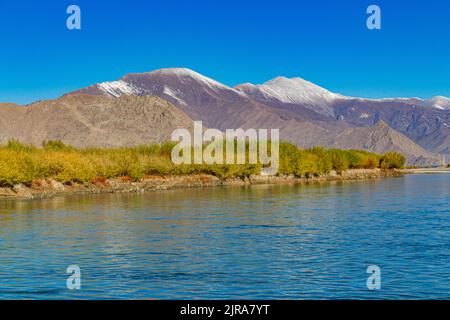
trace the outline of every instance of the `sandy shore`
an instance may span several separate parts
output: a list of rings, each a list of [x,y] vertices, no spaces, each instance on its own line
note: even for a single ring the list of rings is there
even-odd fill
[[[168,176],[147,176],[141,181],[135,182],[129,181],[125,178],[110,179],[103,181],[97,181],[90,184],[82,184],[74,183],[66,185],[51,179],[41,180],[34,181],[30,186],[21,185],[17,185],[13,187],[0,187],[0,200],[5,199],[39,199],[48,198],[60,195],[86,193],[116,193],[133,192],[140,193],[148,191],[173,189],[178,188],[186,188],[207,187],[261,184],[282,184],[322,182],[333,181],[364,180],[400,176],[404,174],[395,170],[383,171],[379,169],[357,169],[353,170],[349,170],[339,175],[333,172],[325,176],[310,178],[298,178],[291,176],[253,176],[246,178],[220,179],[214,176],[210,175]]]

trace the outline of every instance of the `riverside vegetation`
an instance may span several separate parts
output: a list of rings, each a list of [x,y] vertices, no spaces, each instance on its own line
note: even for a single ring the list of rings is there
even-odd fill
[[[26,145],[12,139],[6,145],[0,146],[0,186],[4,187],[13,186],[19,184],[30,185],[33,181],[41,179],[53,179],[65,184],[76,183],[88,184],[96,181],[120,177],[124,177],[130,181],[138,181],[150,175],[176,175],[209,174],[223,179],[230,178],[242,178],[261,173],[262,164],[210,165],[202,164],[176,165],[171,162],[171,151],[174,144],[168,143],[117,148],[76,148],[65,144],[59,141],[45,141],[40,148],[30,145]],[[312,177],[325,175],[334,170],[339,174],[348,169],[372,169],[376,168],[387,169],[402,168],[405,164],[405,156],[395,152],[389,152],[383,155],[357,150],[328,149],[320,147],[309,149],[302,149],[290,143],[280,142],[279,175],[292,175],[298,177]]]

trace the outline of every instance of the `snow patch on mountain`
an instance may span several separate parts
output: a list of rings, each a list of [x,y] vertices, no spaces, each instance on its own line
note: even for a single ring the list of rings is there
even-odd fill
[[[119,81],[105,82],[97,84],[97,87],[101,90],[108,95],[115,97],[119,97],[125,94],[128,95],[136,95],[140,93],[140,89],[135,86],[122,80],[117,80]]]
[[[255,85],[248,83],[235,87],[239,90],[246,93],[251,96],[277,101],[290,104],[296,104],[308,107],[316,111],[329,115],[335,114],[331,105],[336,99],[346,99],[346,97],[338,94],[333,93],[323,88],[303,79],[297,77],[295,78],[278,77],[260,85]]]
[[[172,97],[173,99],[177,100],[178,103],[186,105],[185,101],[181,98],[178,96],[181,95],[181,91],[180,93],[179,90],[173,90],[170,88],[166,86],[164,86],[164,88],[163,93],[168,96]]]
[[[164,68],[148,73],[151,74],[156,74],[170,76],[175,76],[179,78],[183,82],[184,78],[189,78],[201,83],[214,90],[218,89],[233,90],[233,89],[219,82],[208,77],[202,75],[190,69],[186,68]]]
[[[382,98],[378,99],[362,98],[352,97],[350,98],[362,101],[371,102],[387,102],[402,103],[408,106],[413,107],[419,106],[439,109],[440,110],[450,110],[450,98],[445,97],[441,96],[437,96],[429,99],[422,99],[417,97],[409,98]]]
[[[305,103],[313,104],[320,103],[329,103],[338,98],[340,98],[335,94],[306,80],[297,77],[289,79],[284,77],[278,77],[265,83],[260,88],[268,94],[286,103],[298,103],[296,104]]]
[[[450,98],[445,97],[441,96],[437,96],[432,98],[424,101],[428,102],[428,103],[433,107],[443,110],[450,110]]]

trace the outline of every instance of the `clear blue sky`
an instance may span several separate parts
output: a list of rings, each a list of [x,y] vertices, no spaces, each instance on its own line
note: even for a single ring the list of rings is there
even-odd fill
[[[109,0],[16,0],[0,2],[0,101],[27,103],[38,99],[53,98],[66,92],[98,82],[118,79],[128,72],[143,72],[165,67],[188,67],[229,85],[235,85],[243,82],[262,83],[278,75],[302,77],[334,91],[348,95],[369,97],[416,96],[427,98],[436,95],[450,96],[450,1],[446,0],[290,0],[265,1],[247,0],[174,0],[170,1],[138,0],[113,1]],[[371,4],[378,4],[382,10],[382,31],[371,31],[366,28],[366,7]],[[71,4],[80,5],[82,12],[82,31],[70,31],[66,29],[66,8]]]

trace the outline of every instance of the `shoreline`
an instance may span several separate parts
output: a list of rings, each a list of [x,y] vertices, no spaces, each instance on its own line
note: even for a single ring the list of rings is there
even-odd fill
[[[442,168],[425,168],[405,169],[399,169],[398,171],[403,173],[406,174],[428,174],[433,173],[431,174],[439,173],[446,174],[450,173],[450,168],[444,168],[440,167]]]
[[[406,173],[398,170],[364,169],[353,169],[345,171],[340,176],[336,172],[332,172],[327,175],[310,178],[302,178],[291,176],[271,176],[255,175],[245,178],[237,178],[221,179],[215,176],[205,174],[201,174],[180,176],[147,176],[140,181],[136,182],[129,181],[126,177],[98,181],[88,184],[82,184],[74,183],[66,185],[51,179],[35,180],[29,187],[21,184],[13,187],[0,187],[0,201],[10,199],[14,200],[27,199],[45,199],[63,195],[84,194],[117,193],[141,193],[160,190],[228,186],[242,186],[262,184],[287,184],[318,183],[336,181],[346,181],[369,180],[402,176]]]

